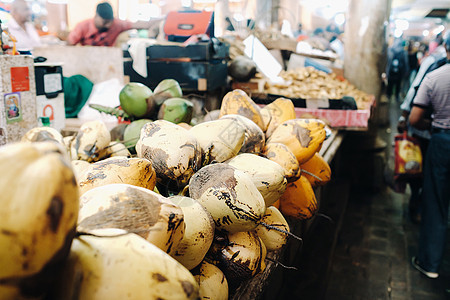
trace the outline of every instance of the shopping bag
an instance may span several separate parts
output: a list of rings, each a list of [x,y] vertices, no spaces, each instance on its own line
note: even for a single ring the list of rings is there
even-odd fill
[[[420,148],[419,141],[413,137],[407,135],[407,131],[402,134],[395,136],[395,142],[394,157],[395,161],[394,174],[394,180],[395,188],[396,192],[404,193],[408,180],[412,178],[417,178],[422,176],[422,167],[423,163],[422,154]]]

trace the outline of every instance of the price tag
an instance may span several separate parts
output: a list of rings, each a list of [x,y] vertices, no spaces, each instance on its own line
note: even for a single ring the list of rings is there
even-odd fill
[[[326,98],[313,98],[309,99],[306,99],[306,108],[314,109],[323,108],[329,108],[329,100]]]
[[[51,73],[53,74],[48,74],[44,75],[44,92],[47,94],[61,91],[62,89],[62,85],[61,74],[59,73]]]

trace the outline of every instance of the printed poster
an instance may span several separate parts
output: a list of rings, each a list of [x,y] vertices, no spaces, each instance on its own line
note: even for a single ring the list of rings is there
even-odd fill
[[[9,93],[4,95],[4,105],[6,112],[5,112],[7,123],[8,124],[22,121],[22,115],[23,113],[21,105],[21,97],[20,93],[16,92],[14,93]]]

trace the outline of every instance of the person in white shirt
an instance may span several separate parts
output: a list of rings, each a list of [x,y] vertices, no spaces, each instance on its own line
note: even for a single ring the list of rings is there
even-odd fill
[[[31,10],[28,4],[25,0],[15,0],[11,5],[11,9],[10,13],[12,17],[8,23],[8,30],[11,35],[17,40],[16,44],[17,50],[22,51],[31,51],[36,47],[41,45],[40,38],[35,28],[31,22]]]

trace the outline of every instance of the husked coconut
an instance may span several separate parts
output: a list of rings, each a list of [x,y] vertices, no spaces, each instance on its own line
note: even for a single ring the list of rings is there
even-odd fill
[[[201,149],[195,137],[187,130],[173,123],[163,120],[158,120],[154,122],[145,124],[141,131],[141,135],[136,147],[138,157],[145,158],[151,161],[159,182],[176,181],[180,189],[188,182],[190,178],[201,166]]]
[[[301,171],[300,165],[297,159],[290,149],[286,145],[279,143],[270,143],[265,146],[263,153],[266,158],[277,163],[282,166],[285,172],[285,176],[288,182],[292,182],[298,180],[302,174]]]
[[[213,220],[210,214],[202,205],[192,198],[181,196],[173,196],[168,198],[171,201],[177,205],[182,209],[184,215],[185,231],[182,239],[172,256],[183,265],[190,270],[200,264],[210,247],[213,241],[215,228]]]
[[[90,121],[83,124],[80,128],[71,144],[71,159],[85,160],[89,162],[95,161],[97,157],[99,157],[101,150],[108,146],[111,141],[111,135],[104,122],[98,120]]]
[[[21,139],[21,142],[35,142],[52,141],[57,142],[63,145],[64,145],[64,141],[62,136],[60,132],[53,128],[49,127],[37,127],[31,129],[27,132],[25,134]]]
[[[235,287],[243,281],[250,279],[264,270],[266,266],[264,261],[266,256],[267,251],[264,244],[254,231],[249,231],[247,232],[237,232],[228,234],[222,239],[218,239],[214,242],[208,255],[208,256],[222,271],[225,275],[231,287]]]
[[[189,195],[206,208],[211,215],[215,223],[216,229],[230,232],[245,231],[251,230],[255,228],[265,212],[265,203],[263,198],[249,176],[243,172],[229,165],[220,163],[205,166],[193,175],[189,183]]]
[[[323,121],[315,119],[293,119],[281,123],[272,133],[270,137],[267,141],[267,143],[281,143],[287,146],[297,158],[299,164],[303,164],[314,156],[315,153],[319,151],[326,136],[325,124]]]
[[[210,162],[223,162],[238,154],[242,146],[245,139],[245,129],[234,119],[221,119],[217,120],[201,123],[192,127],[189,131],[198,141],[205,156],[208,157]]]
[[[127,157],[131,157],[131,153],[130,152],[124,144],[119,142],[111,142],[108,147],[109,149],[110,154],[108,155],[111,157],[122,156]]]
[[[78,187],[66,151],[61,144],[53,142],[35,142],[10,144],[0,147],[0,169],[4,175],[0,181],[0,240],[0,299],[42,299],[53,285],[60,268],[67,256],[74,236],[79,205]]]
[[[227,163],[235,168],[244,172],[248,175],[263,197],[267,207],[271,205],[279,199],[286,189],[287,181],[284,175],[284,169],[278,164],[263,157],[252,154],[242,153],[228,161]]]
[[[68,153],[70,153],[70,149],[72,141],[75,140],[75,136],[67,136],[63,137],[63,142],[68,151]]]
[[[220,111],[220,117],[230,114],[236,114],[241,115],[250,119],[256,124],[264,131],[264,125],[262,117],[260,113],[260,109],[256,103],[247,95],[247,93],[240,89],[236,89],[227,93],[222,100]]]
[[[148,159],[140,158],[112,157],[107,159],[91,164],[80,177],[79,181],[80,191],[82,195],[87,191],[93,188],[109,184],[120,183],[129,184],[146,188],[152,191],[155,186],[156,180],[156,175],[151,163]]]
[[[191,271],[191,272],[199,285],[199,293],[200,299],[227,300],[229,294],[228,287],[228,283],[225,276],[221,270],[216,266],[210,263],[203,261],[198,267]]]
[[[220,110],[216,109],[218,110],[214,110],[210,111],[205,115],[203,120],[204,122],[211,121],[219,119],[220,111]]]
[[[289,226],[286,220],[278,209],[273,206],[271,206],[266,209],[266,212],[261,221],[261,222],[270,226],[259,225],[255,230],[258,235],[261,239],[265,246],[268,251],[272,251],[280,249],[286,244],[289,230]]]
[[[88,300],[107,299],[112,300],[135,299],[198,299],[199,288],[195,279],[189,271],[167,254],[155,246],[135,234],[126,234],[123,230],[111,229],[103,229],[90,232],[95,236],[84,235],[74,240],[67,262],[58,282],[54,287],[55,291],[52,299],[79,299]]]
[[[174,252],[183,237],[185,227],[182,210],[176,205],[169,201],[164,197],[154,192],[147,189],[126,184],[112,184],[95,188],[87,192],[80,197],[80,208],[78,222],[78,230],[84,232],[96,229],[111,228],[118,228],[137,234],[164,251],[168,253]]]
[[[267,138],[271,136],[272,132],[282,123],[288,120],[294,119],[296,118],[296,114],[293,102],[289,99],[280,97],[263,108],[270,114],[270,121],[267,128],[266,133]]]
[[[320,154],[316,152],[314,156],[306,162],[300,166],[303,172],[305,179],[306,177],[313,187],[325,184],[331,180],[331,169],[328,164]]]
[[[71,163],[72,168],[78,183],[81,179],[84,173],[86,172],[90,165],[87,161],[79,160],[72,160]]]
[[[221,119],[233,119],[237,121],[239,125],[243,127],[245,131],[245,138],[242,146],[240,150],[241,153],[257,153],[255,154],[261,153],[264,147],[265,143],[265,137],[264,133],[261,128],[257,125],[251,120],[243,116],[238,115],[234,114],[230,114],[222,117]]]
[[[300,220],[304,220],[312,218],[317,212],[319,208],[317,200],[313,189],[311,184],[305,176],[301,176],[297,181],[289,183],[284,194],[280,199],[280,211],[286,216]]]
[[[264,107],[260,109],[260,112],[262,120],[263,126],[261,129],[265,132],[266,132],[269,125],[272,117],[270,111]]]

